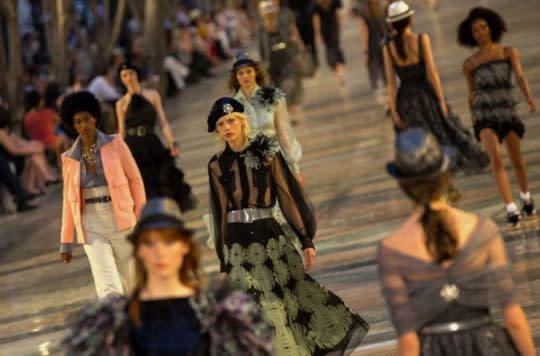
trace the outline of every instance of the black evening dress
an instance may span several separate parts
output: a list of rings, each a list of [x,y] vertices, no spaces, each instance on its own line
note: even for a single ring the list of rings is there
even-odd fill
[[[518,353],[506,329],[490,319],[490,308],[501,308],[514,302],[514,287],[505,254],[504,244],[495,222],[480,216],[478,222],[468,241],[447,267],[405,254],[381,243],[378,250],[379,273],[383,294],[386,300],[392,322],[399,336],[409,332],[416,332],[421,339],[421,355],[438,356],[456,355],[465,356],[512,356]],[[451,323],[477,324],[457,331],[440,330],[441,326],[450,327]],[[439,332],[432,331],[439,326]]]
[[[473,94],[472,110],[474,121],[475,137],[480,141],[480,132],[484,129],[492,129],[502,142],[509,132],[515,132],[518,137],[522,138],[525,132],[525,127],[516,112],[515,108],[518,102],[512,95],[513,86],[511,77],[512,73],[512,65],[509,58],[490,61],[476,66],[473,71],[473,76],[475,84],[475,90]],[[508,50],[505,47],[505,54]]]
[[[480,171],[489,166],[489,158],[480,145],[476,143],[471,133],[462,123],[459,117],[448,106],[448,117],[444,116],[434,89],[428,77],[423,51],[422,34],[418,34],[418,42],[419,62],[411,65],[399,66],[395,63],[392,51],[389,50],[395,69],[400,80],[400,84],[397,95],[397,110],[401,119],[407,127],[420,127],[432,133],[438,140],[440,144],[450,149],[454,157],[455,168],[467,173]]]
[[[301,257],[290,240],[284,234],[279,224],[273,217],[256,220],[250,223],[227,223],[228,212],[247,208],[270,209],[278,201],[284,216],[301,241],[303,249],[311,247],[316,228],[315,214],[304,193],[296,181],[279,149],[277,142],[260,133],[243,152],[234,152],[227,145],[224,151],[213,157],[208,164],[211,193],[211,207],[214,225],[216,251],[220,260],[220,272],[226,272],[231,284],[253,296],[260,306],[264,318],[273,330],[273,340],[276,355],[340,355],[351,352],[360,343],[368,329],[368,324],[337,296],[318,283],[305,273]]]
[[[157,119],[157,113],[153,105],[141,95],[134,94],[127,110],[125,119],[126,135],[125,140],[132,153],[141,173],[144,183],[147,198],[160,197],[169,197],[175,200],[184,212],[195,208],[196,200],[191,192],[191,187],[185,182],[183,172],[175,164],[175,160],[154,131]]]

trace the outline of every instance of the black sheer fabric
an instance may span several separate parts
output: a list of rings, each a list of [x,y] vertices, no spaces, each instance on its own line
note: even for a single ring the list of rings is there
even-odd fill
[[[214,228],[216,251],[221,262],[221,271],[224,272],[223,257],[223,245],[228,234],[233,235],[227,228],[227,212],[247,208],[272,208],[277,200],[286,219],[300,240],[303,248],[313,247],[312,240],[316,232],[316,220],[314,210],[305,193],[298,184],[281,153],[278,153],[260,169],[247,168],[241,153],[233,151],[227,146],[221,154],[213,157],[208,166],[211,195],[210,204]],[[262,228],[254,233],[258,236],[272,234],[275,228],[268,230],[268,225],[276,222],[272,221],[267,224],[255,224]]]
[[[417,332],[424,326],[437,318],[454,305],[478,308],[500,307],[512,303],[514,286],[507,263],[503,241],[494,222],[481,216],[476,228],[467,243],[447,268],[438,264],[424,261],[402,253],[381,243],[378,250],[378,262],[383,294],[386,300],[394,327],[399,335],[409,332]],[[458,293],[445,294],[449,287]]]

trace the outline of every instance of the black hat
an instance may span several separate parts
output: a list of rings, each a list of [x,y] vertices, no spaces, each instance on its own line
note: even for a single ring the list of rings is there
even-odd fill
[[[149,229],[163,229],[172,228],[181,230],[183,235],[190,237],[193,235],[193,231],[185,228],[179,206],[175,201],[169,198],[151,198],[146,204],[142,210],[139,221],[134,230],[128,237],[131,242],[135,242],[140,232]]]
[[[123,62],[125,63],[120,64],[117,69],[117,74],[120,79],[121,70],[132,70],[136,72],[139,79],[140,80],[141,79],[140,70],[138,67],[133,64],[128,62]]]
[[[257,62],[255,61],[250,57],[249,57],[247,53],[243,52],[239,52],[235,57],[235,61],[233,65],[232,71],[234,71],[242,67],[250,66],[253,67],[257,66]]]
[[[208,132],[212,132],[216,131],[216,124],[219,119],[224,116],[230,114],[234,112],[243,113],[244,111],[244,106],[234,98],[226,97],[222,97],[215,102],[212,107],[207,119],[208,128]]]
[[[101,106],[97,98],[89,91],[79,91],[67,95],[62,101],[59,112],[62,122],[70,129],[74,130],[73,121],[75,114],[82,112],[87,112],[96,119],[96,126],[101,121]]]
[[[413,127],[401,132],[396,139],[395,144],[395,160],[387,164],[388,173],[395,178],[401,181],[412,181],[435,177],[448,170],[450,162],[449,153],[441,147],[434,136],[421,128]]]

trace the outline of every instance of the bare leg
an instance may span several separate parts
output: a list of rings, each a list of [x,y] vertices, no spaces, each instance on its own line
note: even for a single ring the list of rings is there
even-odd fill
[[[514,132],[510,132],[506,138],[505,142],[507,146],[509,157],[514,168],[515,173],[521,190],[521,192],[525,193],[529,191],[528,182],[527,171],[525,162],[521,150],[521,143],[519,138]]]
[[[504,163],[497,135],[490,129],[483,129],[480,134],[481,141],[490,159],[493,174],[496,184],[503,199],[506,204],[512,203],[513,199],[510,185],[508,177],[504,167]]]
[[[47,162],[43,153],[37,153],[30,156],[33,163],[36,167],[42,179],[46,181],[52,181],[57,179],[56,175],[53,173]]]
[[[336,76],[339,86],[344,87],[345,85],[345,65],[342,63],[337,63],[335,69]]]

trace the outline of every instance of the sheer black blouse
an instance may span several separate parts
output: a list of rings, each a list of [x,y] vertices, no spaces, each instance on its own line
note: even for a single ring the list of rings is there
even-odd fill
[[[211,197],[210,202],[216,251],[221,263],[221,271],[224,272],[223,245],[228,238],[228,233],[232,234],[229,230],[227,222],[227,215],[228,211],[250,208],[272,208],[277,200],[286,219],[298,237],[304,249],[313,246],[312,240],[316,231],[316,223],[315,212],[306,195],[290,170],[281,152],[276,153],[257,168],[249,168],[246,164],[246,151],[235,152],[227,145],[223,152],[216,154],[210,161],[208,167]],[[268,234],[268,230],[259,224],[244,224],[245,225],[253,225],[251,230],[255,229],[255,235]],[[242,239],[253,241],[252,236],[234,236],[235,240]],[[235,229],[235,235],[244,230]]]

